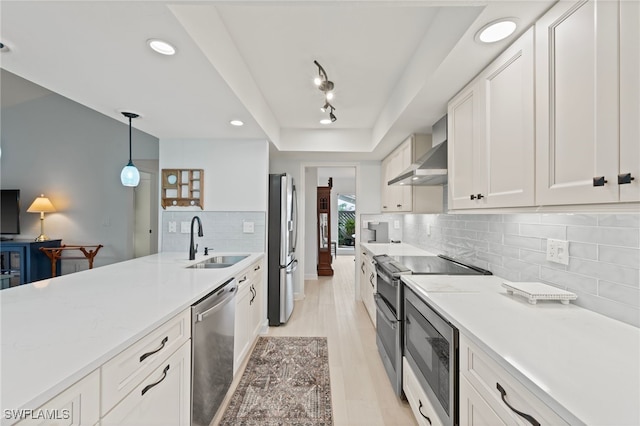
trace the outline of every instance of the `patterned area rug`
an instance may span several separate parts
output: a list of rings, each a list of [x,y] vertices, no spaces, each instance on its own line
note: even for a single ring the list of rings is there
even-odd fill
[[[314,426],[333,425],[327,343],[326,337],[270,337],[260,336],[252,353],[240,382],[231,399],[220,424],[225,426],[234,425],[279,425],[283,426],[296,425]]]

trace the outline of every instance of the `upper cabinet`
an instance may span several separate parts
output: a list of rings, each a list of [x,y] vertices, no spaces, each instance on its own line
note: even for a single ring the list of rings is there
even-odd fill
[[[455,209],[493,207],[534,206],[534,63],[533,30],[529,29],[450,102],[448,107],[449,149],[448,163],[450,208]]]
[[[639,80],[640,71],[638,55],[640,16],[638,1],[581,1],[577,2],[560,2],[536,23],[536,147],[537,152],[536,197],[538,205],[607,203],[640,200],[640,110],[638,105],[640,97]]]
[[[413,134],[403,141],[398,147],[382,160],[381,169],[381,213],[392,212],[439,213],[443,211],[442,186],[388,185],[388,182],[409,168],[415,161],[426,153],[431,147],[431,135]]]
[[[476,78],[451,100],[448,107],[449,147],[449,204],[451,209],[604,204],[640,201],[640,13],[640,2],[623,0],[581,0],[559,2],[553,7]]]

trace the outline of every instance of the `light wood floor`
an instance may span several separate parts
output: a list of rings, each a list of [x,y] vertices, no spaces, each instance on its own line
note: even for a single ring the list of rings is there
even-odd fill
[[[338,426],[365,425],[369,426],[382,425],[417,425],[408,403],[395,396],[377,351],[375,339],[375,330],[362,302],[355,301],[354,292],[354,256],[338,256],[333,263],[334,276],[305,281],[305,300],[296,301],[293,313],[287,324],[279,327],[269,327],[267,335],[280,336],[323,336],[328,338],[329,357],[334,424]],[[238,380],[232,385],[234,390]]]

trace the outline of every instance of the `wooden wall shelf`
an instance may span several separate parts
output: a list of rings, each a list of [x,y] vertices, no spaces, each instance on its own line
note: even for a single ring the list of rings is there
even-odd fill
[[[169,206],[184,207],[196,206],[204,209],[203,197],[204,169],[162,169],[162,185],[161,204],[164,209]]]

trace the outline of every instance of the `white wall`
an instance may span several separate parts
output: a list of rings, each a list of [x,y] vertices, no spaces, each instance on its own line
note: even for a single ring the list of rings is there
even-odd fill
[[[133,189],[121,186],[120,172],[128,160],[128,122],[119,122],[57,94],[50,94],[2,108],[0,180],[3,189],[21,189],[21,238],[32,240],[40,233],[39,215],[25,212],[33,200],[41,193],[48,196],[58,211],[45,216],[45,233],[51,238],[61,238],[65,244],[104,245],[96,257],[94,267],[133,258]],[[158,139],[135,129],[135,119],[133,125],[133,159],[158,159]],[[62,274],[88,268],[87,260],[68,260],[62,262]],[[2,83],[36,86],[26,80],[14,77]]]
[[[305,183],[304,212],[305,219],[304,224],[304,279],[317,279],[318,244],[317,225],[317,195],[316,191],[318,178],[318,169],[315,167],[307,167],[305,170]]]

